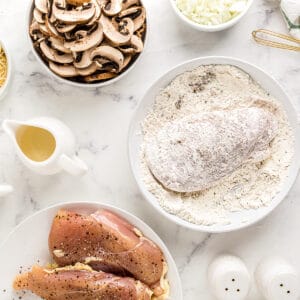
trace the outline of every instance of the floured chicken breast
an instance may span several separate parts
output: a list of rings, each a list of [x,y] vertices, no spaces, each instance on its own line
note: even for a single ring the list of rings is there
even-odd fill
[[[15,290],[28,290],[46,300],[132,300],[151,300],[152,292],[147,286],[140,282],[128,277],[119,277],[115,275],[102,272],[97,272],[86,266],[78,264],[76,266],[58,269],[50,269],[34,266],[30,272],[17,276],[14,283]]]
[[[149,286],[156,296],[160,296],[166,294],[168,290],[168,285],[165,279],[167,267],[162,251],[151,241],[143,236],[141,232],[125,220],[111,212],[106,210],[102,210],[90,215],[84,215],[68,211],[59,211],[54,219],[49,237],[49,248],[55,262],[62,267],[74,264],[78,262],[84,263],[90,265],[94,270],[117,274],[121,276],[131,276]]]
[[[278,126],[274,114],[263,108],[251,107],[227,111],[218,111],[207,113],[191,115],[169,123],[159,130],[157,134],[148,140],[145,149],[147,164],[155,178],[166,188],[178,192],[194,192],[206,189],[215,185],[217,181],[232,173],[238,168],[249,160],[259,162],[264,160],[270,155],[269,150],[269,145],[276,135]]]

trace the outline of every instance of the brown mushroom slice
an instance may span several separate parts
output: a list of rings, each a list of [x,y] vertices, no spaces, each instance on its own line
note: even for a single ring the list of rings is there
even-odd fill
[[[124,57],[122,53],[122,52],[117,49],[110,46],[100,46],[93,50],[91,54],[91,59],[93,60],[97,60],[97,58],[103,59],[108,59],[113,65],[112,72],[119,72],[121,69],[124,63]]]
[[[41,13],[46,14],[48,13],[48,1],[46,0],[35,0],[35,8],[37,8]]]
[[[89,67],[81,69],[77,69],[78,74],[81,76],[88,76],[93,74],[98,70],[98,66],[97,63],[93,62]]]
[[[100,22],[103,28],[103,32],[106,38],[116,46],[125,44],[129,42],[131,38],[132,34],[128,30],[128,34],[123,34],[119,32],[118,28],[116,28],[110,19],[104,15],[103,14],[100,18]],[[126,29],[122,28],[123,31]]]
[[[57,23],[55,27],[57,31],[57,32],[62,33],[66,33],[71,31],[75,29],[76,27],[76,25],[75,24],[71,25],[73,24],[69,25],[60,23]]]
[[[54,26],[49,20],[47,16],[46,15],[45,24],[48,30],[50,36],[60,39],[64,38],[59,34],[59,33]]]
[[[117,76],[117,75],[118,74],[109,72],[105,72],[103,73],[98,73],[88,76],[84,77],[84,81],[88,83],[94,83],[92,82],[102,81],[106,80],[111,79]]]
[[[103,38],[103,31],[102,27],[99,22],[94,29],[91,31],[82,31],[82,30],[76,33],[75,32],[76,39],[73,41],[63,43],[65,47],[69,49],[73,52],[82,52],[99,45],[102,42]]]
[[[97,0],[93,0],[93,2],[95,6],[95,12],[94,17],[87,23],[87,27],[88,26],[92,25],[98,21],[99,21],[99,19],[101,15],[101,7]]]
[[[44,24],[45,22],[45,14],[41,13],[38,9],[35,8],[33,11],[33,16],[36,21],[41,24]]]
[[[40,25],[36,22],[38,21],[33,21],[30,26],[29,31],[30,36],[31,36],[34,41],[37,41],[38,39],[43,37],[43,33],[41,32]]]
[[[61,39],[53,38],[55,37],[50,37],[49,40],[51,43],[52,48],[54,48],[54,49],[64,53],[68,53],[71,54],[71,50],[64,47],[64,44],[62,40]]]
[[[122,9],[122,0],[105,0],[103,4],[103,8],[102,8],[104,13],[108,16],[114,16],[120,13]]]
[[[132,37],[129,45],[123,45],[119,47],[119,51],[120,50],[124,53],[129,54],[133,54],[140,53],[143,51],[144,47],[143,41],[138,36],[134,35]]]
[[[130,7],[134,5],[138,6],[140,5],[140,1],[138,0],[123,0],[122,9],[123,10],[125,10]]]
[[[121,71],[122,71],[128,66],[132,59],[132,55],[125,55],[124,57],[124,61]]]
[[[91,58],[91,52],[96,48],[92,48],[82,52],[74,53],[74,66],[77,68],[86,68],[90,66],[93,62]]]
[[[50,36],[50,33],[48,27],[44,24],[39,24],[40,31],[46,36]]]
[[[40,44],[40,49],[42,53],[47,59],[57,63],[64,64],[72,63],[73,61],[73,56],[70,54],[64,54],[60,55],[59,52],[53,49],[48,45],[47,45],[46,41],[42,41]]]
[[[78,74],[77,70],[74,66],[69,64],[70,65],[63,65],[57,64],[51,61],[49,61],[49,66],[50,70],[51,70],[56,74],[61,77],[65,78],[69,78],[78,76]]]
[[[146,23],[144,23],[142,27],[135,32],[135,36],[136,34],[139,38],[144,39],[146,30]]]
[[[144,7],[140,6],[135,6],[122,11],[118,16],[118,18],[126,18],[124,17],[130,18],[133,20],[134,24],[134,31],[136,31],[140,29],[142,27],[146,20],[146,12]]]
[[[94,17],[95,13],[95,6],[93,3],[89,3],[89,6],[81,7],[81,9],[76,9],[68,10],[56,4],[53,7],[52,12],[56,19],[66,24],[83,24],[88,22]]]

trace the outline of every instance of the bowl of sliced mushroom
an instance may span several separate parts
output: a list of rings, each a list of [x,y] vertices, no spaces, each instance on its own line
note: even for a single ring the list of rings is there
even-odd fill
[[[147,31],[147,21],[145,8],[141,0],[35,0],[30,4],[29,21],[29,36],[34,52],[39,60],[51,74],[64,81],[74,85],[99,87],[115,82],[129,72],[138,61],[145,46]]]

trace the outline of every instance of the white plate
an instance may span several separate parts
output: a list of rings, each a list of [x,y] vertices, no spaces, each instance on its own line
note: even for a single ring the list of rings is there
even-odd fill
[[[41,265],[49,263],[50,257],[48,247],[48,236],[53,219],[59,209],[67,209],[85,213],[91,213],[98,209],[104,208],[116,213],[124,218],[141,230],[146,236],[157,244],[163,252],[166,258],[169,267],[168,276],[171,288],[171,292],[170,299],[175,300],[183,300],[180,278],[177,269],[176,265],[172,257],[164,243],[152,229],[138,218],[127,212],[115,207],[98,203],[83,202],[81,203],[67,203],[54,206],[41,211],[33,215],[23,222],[11,233],[6,241],[0,246],[0,300],[6,300],[19,299],[12,290],[12,284],[15,276],[22,270],[26,270],[36,263]],[[33,296],[28,293],[24,296],[21,292],[22,300],[27,300],[40,299],[39,297]]]
[[[255,223],[267,216],[285,198],[293,184],[297,176],[300,164],[300,135],[299,137],[300,130],[297,121],[297,115],[295,110],[288,97],[278,83],[269,75],[259,68],[244,61],[226,57],[204,57],[185,62],[169,71],[155,82],[146,93],[139,106],[132,121],[131,127],[129,131],[129,157],[132,170],[137,183],[144,197],[164,216],[176,223],[187,228],[200,231],[215,233],[233,231],[246,227]],[[139,154],[141,145],[143,138],[141,131],[141,123],[145,118],[154,103],[156,95],[176,77],[186,71],[191,70],[201,65],[208,65],[210,64],[223,64],[237,66],[252,76],[266,90],[280,101],[286,111],[296,139],[295,152],[288,176],[285,181],[282,191],[276,196],[268,207],[264,207],[257,210],[251,210],[233,213],[230,216],[231,224],[227,225],[218,224],[210,226],[192,224],[174,215],[170,214],[161,208],[155,197],[148,191],[143,181],[141,174]]]

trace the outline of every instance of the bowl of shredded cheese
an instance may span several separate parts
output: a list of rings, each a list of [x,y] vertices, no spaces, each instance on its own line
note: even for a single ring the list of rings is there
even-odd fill
[[[8,52],[3,43],[3,42],[0,41],[0,99],[4,98],[4,97],[6,94],[11,76],[11,67],[10,58]]]
[[[239,22],[249,9],[254,0],[170,0],[172,6],[177,16],[187,24],[192,27],[198,30],[203,31],[211,32],[224,30],[234,25]]]

